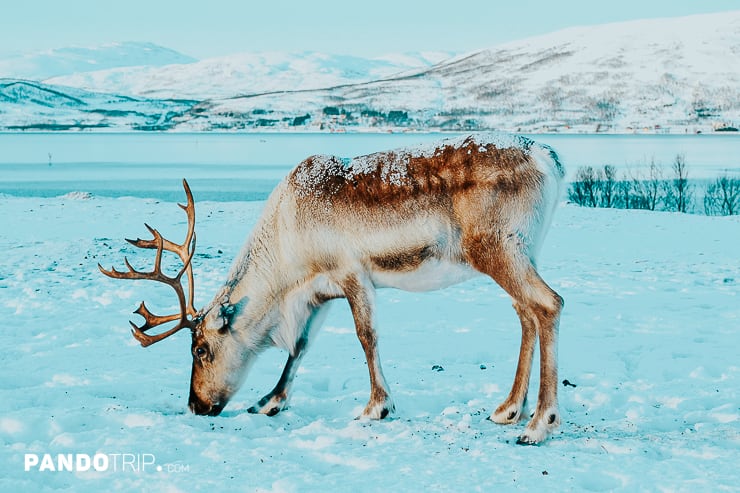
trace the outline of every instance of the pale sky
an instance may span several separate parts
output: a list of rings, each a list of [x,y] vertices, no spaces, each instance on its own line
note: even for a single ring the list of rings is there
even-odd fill
[[[247,0],[37,0],[4,2],[0,10],[0,54],[22,53],[69,46],[89,46],[120,41],[147,41],[171,48],[199,59],[247,51],[316,51],[363,56],[375,56],[397,52],[440,50],[460,53],[490,47],[500,43],[554,31],[567,27],[646,18],[669,17],[740,9],[740,0],[619,0],[615,2],[600,2],[596,0],[518,0],[503,2],[499,0],[359,0],[251,1]]]

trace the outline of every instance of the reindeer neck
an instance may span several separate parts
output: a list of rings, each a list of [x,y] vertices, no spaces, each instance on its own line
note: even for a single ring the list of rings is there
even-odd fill
[[[233,328],[242,335],[245,344],[259,350],[267,338],[266,335],[280,323],[280,301],[295,280],[286,278],[284,273],[287,269],[279,269],[284,262],[280,249],[279,210],[273,206],[275,200],[272,196],[268,201],[262,215],[255,226],[249,239],[233,263],[226,281],[212,303],[227,303],[238,307],[237,314],[233,322]]]

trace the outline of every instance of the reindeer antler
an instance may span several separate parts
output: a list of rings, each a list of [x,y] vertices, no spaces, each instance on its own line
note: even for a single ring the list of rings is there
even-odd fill
[[[125,257],[124,262],[128,270],[127,272],[119,271],[114,268],[107,270],[98,264],[99,270],[106,276],[117,279],[152,280],[167,284],[173,288],[178,297],[180,308],[180,314],[160,316],[152,314],[143,301],[134,313],[141,315],[145,321],[141,327],[131,322],[133,336],[145,347],[164,339],[184,328],[195,328],[194,318],[198,311],[193,307],[194,291],[194,281],[191,261],[195,252],[196,239],[194,230],[195,224],[195,211],[193,197],[187,181],[183,179],[183,184],[187,198],[187,205],[177,204],[187,213],[188,223],[188,229],[186,237],[182,244],[174,243],[166,239],[155,229],[145,224],[154,237],[150,240],[135,239],[137,240],[125,240],[137,247],[147,249],[156,249],[155,263],[152,271],[147,272],[134,269]],[[163,251],[167,251],[177,254],[183,262],[183,266],[175,276],[171,277],[163,273],[161,264]],[[177,324],[169,330],[153,336],[146,334],[147,330],[175,320],[179,320]],[[185,291],[182,282],[182,276],[187,273],[188,283],[188,296],[186,301]]]

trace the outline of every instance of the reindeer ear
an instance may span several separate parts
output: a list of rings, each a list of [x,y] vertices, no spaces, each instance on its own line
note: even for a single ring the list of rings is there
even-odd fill
[[[219,310],[219,315],[224,319],[225,323],[221,330],[227,330],[231,329],[232,323],[234,319],[241,311],[244,305],[246,304],[247,299],[246,297],[234,304],[226,303],[222,303]]]
[[[228,304],[222,304],[220,307],[220,316],[226,319],[230,324],[237,310],[236,305]]]
[[[219,308],[219,316],[222,321],[222,326],[218,330],[219,334],[224,334],[228,333],[231,329],[232,322],[236,311],[235,305],[221,304]]]

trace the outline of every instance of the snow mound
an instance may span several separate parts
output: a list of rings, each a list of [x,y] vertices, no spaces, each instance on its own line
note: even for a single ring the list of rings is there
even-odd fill
[[[91,193],[82,191],[74,191],[63,195],[59,198],[73,200],[89,200],[95,197]]]

